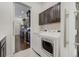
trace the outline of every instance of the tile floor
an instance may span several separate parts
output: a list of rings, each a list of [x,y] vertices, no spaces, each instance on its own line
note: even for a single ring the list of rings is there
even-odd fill
[[[40,57],[31,49],[33,48],[29,48],[27,49],[16,53],[11,57]]]

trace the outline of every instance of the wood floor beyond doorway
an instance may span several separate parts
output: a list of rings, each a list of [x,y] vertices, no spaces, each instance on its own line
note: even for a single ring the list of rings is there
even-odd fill
[[[26,43],[28,42],[24,42],[24,39],[20,39],[20,36],[19,35],[15,35],[15,53],[19,51],[24,50],[28,48],[30,48],[30,46]]]

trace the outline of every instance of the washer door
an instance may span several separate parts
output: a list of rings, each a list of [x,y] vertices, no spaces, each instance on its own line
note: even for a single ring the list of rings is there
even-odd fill
[[[42,40],[42,45],[43,49],[44,49],[50,53],[53,54],[53,45],[49,42]]]

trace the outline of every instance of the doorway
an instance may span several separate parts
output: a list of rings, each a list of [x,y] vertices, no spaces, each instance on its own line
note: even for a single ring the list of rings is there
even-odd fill
[[[14,27],[15,41],[15,53],[19,51],[24,50],[30,48],[30,30],[31,32],[30,25],[30,19],[31,21],[30,17],[31,13],[30,7],[26,5],[19,2],[15,2],[14,5],[15,9],[14,7],[15,10],[15,14]]]
[[[76,18],[76,27],[77,33],[76,38],[75,42],[76,40],[76,45],[77,53],[77,57],[79,57],[79,13],[77,13]],[[76,2],[76,10],[79,10],[79,2]]]

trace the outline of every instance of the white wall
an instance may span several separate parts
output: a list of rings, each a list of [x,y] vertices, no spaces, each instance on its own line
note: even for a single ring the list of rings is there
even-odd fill
[[[63,56],[67,57],[66,56],[68,57],[71,56],[72,57],[76,56],[76,52],[75,43],[75,17],[74,13],[75,9],[75,3],[74,2],[70,2],[66,3],[67,2],[62,2],[61,7],[61,36],[62,36],[60,41],[61,43],[60,42],[61,46],[60,44],[61,52],[61,56],[65,57]],[[65,48],[64,45],[64,21],[66,20],[66,42],[68,42],[68,45],[67,43]],[[66,13],[70,15],[66,17],[66,19],[65,18],[65,8],[67,12]]]
[[[0,33],[3,32],[1,33],[7,34],[6,45],[7,52],[7,56],[10,56],[12,51],[11,50],[12,46],[11,48],[12,44],[11,46],[11,41],[12,29],[12,22],[11,18],[12,20],[11,16],[12,18],[11,13],[12,15],[11,11],[12,11],[11,7],[12,7],[11,3],[1,2],[0,5]]]

